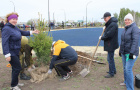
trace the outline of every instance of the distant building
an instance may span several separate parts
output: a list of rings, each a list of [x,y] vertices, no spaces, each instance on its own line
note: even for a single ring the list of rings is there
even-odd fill
[[[79,20],[76,22],[81,22],[79,23],[85,22],[83,20]]]
[[[68,20],[68,23],[74,23],[74,20]]]

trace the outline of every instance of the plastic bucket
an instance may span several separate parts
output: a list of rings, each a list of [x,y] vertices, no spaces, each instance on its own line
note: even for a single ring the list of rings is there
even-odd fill
[[[140,88],[140,74],[136,74],[135,79],[135,86],[138,88]]]

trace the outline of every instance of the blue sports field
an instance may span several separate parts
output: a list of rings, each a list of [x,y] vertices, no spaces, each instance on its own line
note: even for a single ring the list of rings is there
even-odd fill
[[[65,30],[51,31],[53,37],[53,41],[56,41],[60,39],[66,41],[66,43],[67,43],[72,46],[96,46],[98,42],[99,38],[99,37],[101,34],[103,30],[102,28],[83,28],[81,29],[75,29]],[[119,45],[120,43],[121,34],[123,30],[123,29],[120,28],[119,31],[118,35],[119,39]],[[102,45],[104,44],[102,40],[100,43],[100,46],[104,46]]]

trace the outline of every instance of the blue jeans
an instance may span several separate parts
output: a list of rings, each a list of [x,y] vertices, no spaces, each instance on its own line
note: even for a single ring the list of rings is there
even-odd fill
[[[123,68],[124,72],[124,82],[126,85],[127,90],[134,90],[134,81],[132,67],[133,69],[134,64],[137,59],[138,56],[137,55],[135,59],[126,61],[126,57],[123,53],[122,55]]]
[[[108,60],[109,66],[109,74],[113,76],[114,76],[114,73],[116,73],[116,69],[114,59],[114,51],[108,51],[107,62]]]

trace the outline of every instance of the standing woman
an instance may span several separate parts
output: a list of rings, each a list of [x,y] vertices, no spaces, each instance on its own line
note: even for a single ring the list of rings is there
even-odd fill
[[[2,30],[2,43],[3,53],[5,56],[7,62],[8,60],[12,67],[12,73],[11,88],[13,90],[21,90],[18,86],[18,77],[21,70],[21,65],[19,59],[19,53],[21,46],[21,36],[28,36],[34,33],[38,34],[39,32],[38,30],[32,31],[23,31],[21,30],[17,27],[16,26],[18,18],[19,15],[17,13],[13,12],[14,13],[9,13],[6,17],[5,23],[6,21],[6,23],[3,29]]]
[[[138,46],[139,39],[139,35],[140,31],[138,27],[137,28],[136,23],[133,22],[133,16],[129,13],[124,17],[125,27],[125,28],[123,32],[122,31],[121,39],[121,43],[120,48],[119,55],[122,56],[123,67],[124,71],[124,82],[119,85],[126,85],[127,90],[134,90],[134,80],[132,68],[133,68],[135,61],[136,61],[139,54],[139,44]]]

